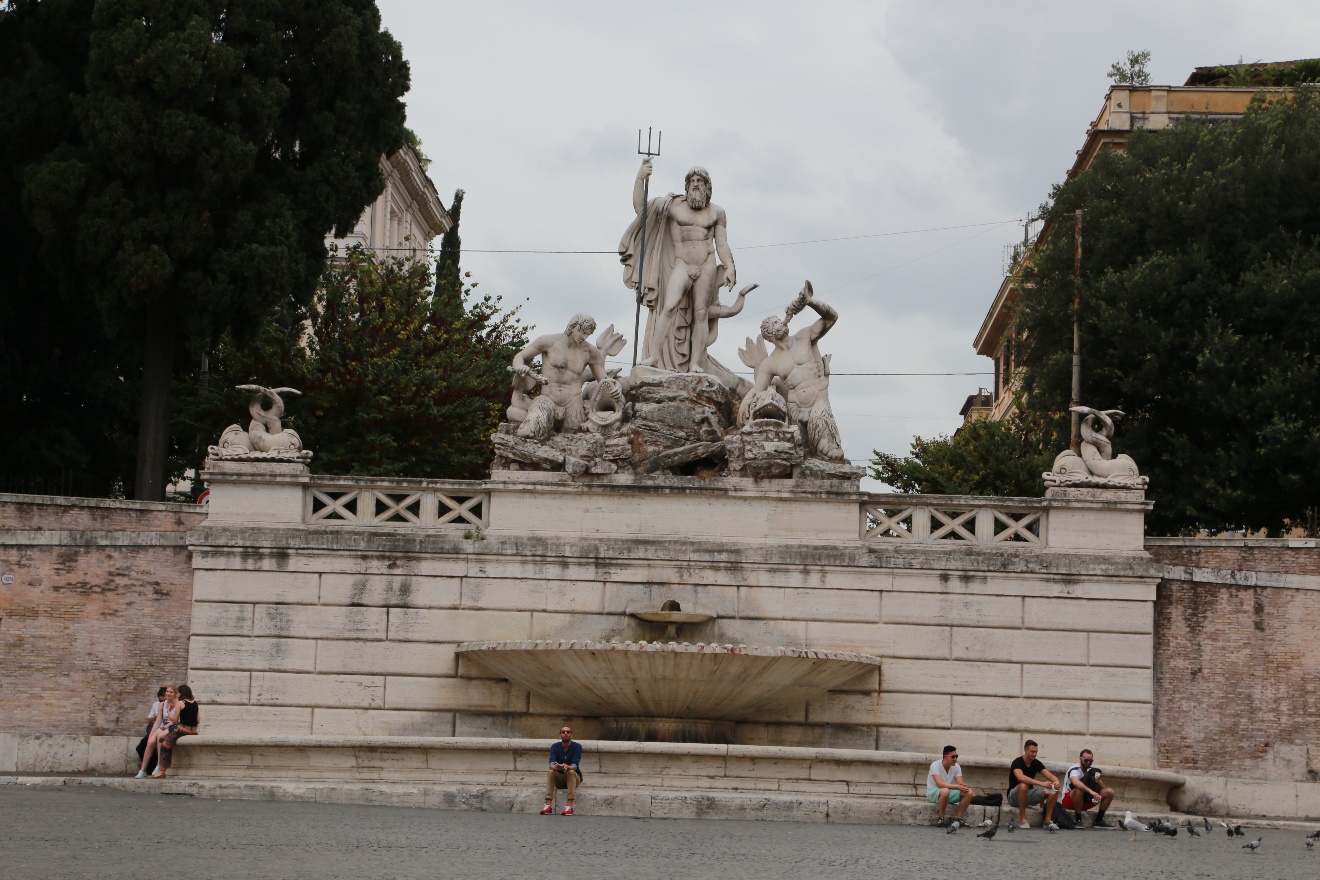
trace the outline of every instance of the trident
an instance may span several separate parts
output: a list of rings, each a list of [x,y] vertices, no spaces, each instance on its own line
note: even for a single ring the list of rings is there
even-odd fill
[[[634,369],[637,364],[637,351],[640,328],[640,309],[644,295],[644,263],[646,243],[646,232],[649,203],[649,177],[644,182],[644,198],[642,215],[641,236],[638,264],[638,278],[636,296],[633,365]],[[652,129],[648,126],[646,150],[641,148],[641,130],[638,131],[638,154],[650,158],[660,156],[662,132],[656,132],[655,151],[651,152]]]

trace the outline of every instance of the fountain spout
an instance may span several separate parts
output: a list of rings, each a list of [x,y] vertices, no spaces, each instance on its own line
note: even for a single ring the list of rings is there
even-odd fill
[[[671,641],[677,641],[677,632],[679,627],[683,625],[702,623],[715,619],[715,615],[696,612],[683,612],[678,601],[671,599],[662,603],[660,611],[630,611],[629,615],[641,620],[654,623],[661,623],[666,625],[665,639]]]

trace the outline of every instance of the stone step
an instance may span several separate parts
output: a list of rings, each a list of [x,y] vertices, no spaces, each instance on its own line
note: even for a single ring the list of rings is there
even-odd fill
[[[132,793],[225,799],[373,805],[467,811],[537,813],[543,802],[543,791],[535,787],[477,786],[406,783],[365,783],[282,781],[255,779],[201,780],[182,779],[141,780],[125,777],[41,775],[0,776],[0,783],[48,788],[72,786],[102,787]],[[741,792],[698,793],[639,789],[593,790],[587,785],[579,790],[576,804],[579,814],[636,818],[748,820],[851,824],[929,826],[934,822],[934,808],[923,799],[837,796],[819,797]],[[1226,820],[1245,829],[1312,831],[1317,823],[1238,816]],[[1146,823],[1164,818],[1183,826],[1188,819],[1199,823],[1200,817],[1165,811],[1140,813],[1137,818]],[[973,806],[967,813],[972,826],[981,824],[982,808]],[[1039,810],[1030,813],[1032,824],[1039,824]],[[1007,825],[1008,810],[1001,813],[1000,825]],[[1214,835],[1223,833],[1216,818]],[[562,793],[556,803],[562,809]]]

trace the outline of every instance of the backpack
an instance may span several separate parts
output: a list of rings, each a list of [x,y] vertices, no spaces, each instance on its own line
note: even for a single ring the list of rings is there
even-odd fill
[[[1053,821],[1060,829],[1069,830],[1075,829],[1076,825],[1070,812],[1064,808],[1061,803],[1056,802],[1050,821]]]

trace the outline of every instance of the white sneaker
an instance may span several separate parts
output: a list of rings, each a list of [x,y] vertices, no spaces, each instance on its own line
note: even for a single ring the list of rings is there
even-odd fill
[[[143,770],[139,770],[134,778],[137,779],[147,778],[147,773]]]

